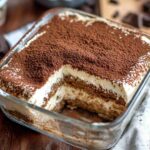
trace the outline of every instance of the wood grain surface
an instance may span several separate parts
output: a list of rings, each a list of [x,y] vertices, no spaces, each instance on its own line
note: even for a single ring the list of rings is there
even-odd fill
[[[35,20],[41,16],[41,15],[44,11],[48,10],[47,8],[43,7],[40,5],[34,0],[8,0],[8,4],[7,15],[5,24],[1,27],[0,28],[0,33],[6,33],[16,29],[26,24]],[[99,15],[100,14],[99,5],[99,0],[87,0],[87,2],[82,6],[76,9],[80,9],[87,12],[92,13]]]
[[[1,110],[0,113],[0,150],[79,150],[79,149],[64,143],[48,137],[33,131],[29,129],[19,125],[18,124],[11,121],[7,118],[5,116],[2,112]]]

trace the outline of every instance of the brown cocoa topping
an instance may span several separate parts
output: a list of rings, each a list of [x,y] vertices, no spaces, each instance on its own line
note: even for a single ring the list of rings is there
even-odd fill
[[[142,40],[133,33],[126,35],[119,29],[113,28],[102,22],[96,22],[91,25],[87,26],[81,21],[71,22],[69,17],[63,20],[56,16],[46,25],[42,27],[39,31],[39,33],[46,31],[46,33],[41,36],[30,44],[30,45],[20,52],[15,54],[10,62],[8,67],[1,69],[0,74],[0,79],[5,79],[9,82],[14,83],[20,83],[31,86],[35,89],[41,87],[47,81],[48,77],[54,73],[54,71],[58,70],[62,65],[69,64],[74,68],[88,72],[90,74],[112,81],[121,81],[126,77],[133,66],[135,66],[139,58],[144,55],[148,52],[150,48],[148,44],[144,44]],[[136,77],[130,78],[130,82],[134,81]],[[12,77],[12,73],[16,75]],[[16,79],[13,77],[21,77]],[[18,86],[22,86],[21,84]]]

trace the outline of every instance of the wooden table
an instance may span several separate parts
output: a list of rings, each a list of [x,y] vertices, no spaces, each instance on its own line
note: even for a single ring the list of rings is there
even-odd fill
[[[52,139],[40,134],[30,130],[15,123],[6,118],[2,112],[1,110],[0,113],[0,150],[78,150],[80,149],[71,146],[59,141]],[[33,0],[8,0],[8,9],[7,20],[3,27],[0,27],[0,33],[5,33],[11,31],[20,27],[28,22],[30,22],[37,19],[46,9],[38,6],[39,5],[35,5]]]
[[[0,33],[4,33],[9,32],[18,28],[32,21],[37,19],[43,12],[47,10],[45,7],[42,7],[37,4],[34,0],[8,0],[8,8],[6,20],[5,24],[1,27],[0,28]]]
[[[41,134],[35,132],[29,129],[19,125],[13,122],[6,118],[2,112],[1,110],[0,112],[0,150],[79,150],[79,149],[68,145],[62,142],[49,138],[48,137]]]

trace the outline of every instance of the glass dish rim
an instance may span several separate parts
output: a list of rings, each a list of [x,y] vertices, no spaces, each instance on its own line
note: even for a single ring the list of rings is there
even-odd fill
[[[35,105],[22,100],[0,89],[0,96],[1,96],[7,99],[20,105],[26,106],[30,108],[43,113],[61,121],[72,124],[89,129],[98,130],[102,129],[103,128],[110,128],[115,126],[121,123],[131,111],[134,104],[138,96],[148,81],[150,77],[150,70],[148,70],[148,71],[144,78],[140,84],[134,95],[130,101],[130,102],[127,107],[127,108],[123,113],[123,114],[116,118],[114,121],[105,123],[101,122],[98,122],[90,123],[76,119],[63,115],[59,113],[50,111]],[[62,8],[52,12],[51,10],[46,12],[32,27],[30,30],[28,30],[26,34],[16,43],[14,47],[13,46],[7,56],[0,62],[0,68],[1,68],[10,60],[13,55],[17,50],[17,46],[19,46],[19,44],[23,44],[22,43],[29,35],[31,30],[32,32],[35,27],[36,29],[37,24],[49,15],[53,16],[57,15],[62,12],[66,11],[70,11],[81,14],[81,15],[100,18],[103,18],[101,17],[84,12],[78,10],[67,8]],[[112,20],[111,22],[113,22]],[[115,24],[117,24],[116,22]]]

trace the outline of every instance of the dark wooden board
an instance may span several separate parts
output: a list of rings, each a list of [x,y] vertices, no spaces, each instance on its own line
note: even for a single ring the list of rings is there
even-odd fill
[[[35,3],[35,0],[8,0],[8,8],[6,20],[5,24],[1,27],[0,28],[0,33],[4,33],[9,32],[18,28],[32,21],[37,19],[45,10],[46,12],[46,8],[40,6]]]
[[[64,143],[54,139],[48,137],[33,131],[16,123],[13,122],[6,117],[5,116],[0,109],[0,150],[79,150],[79,149]]]

